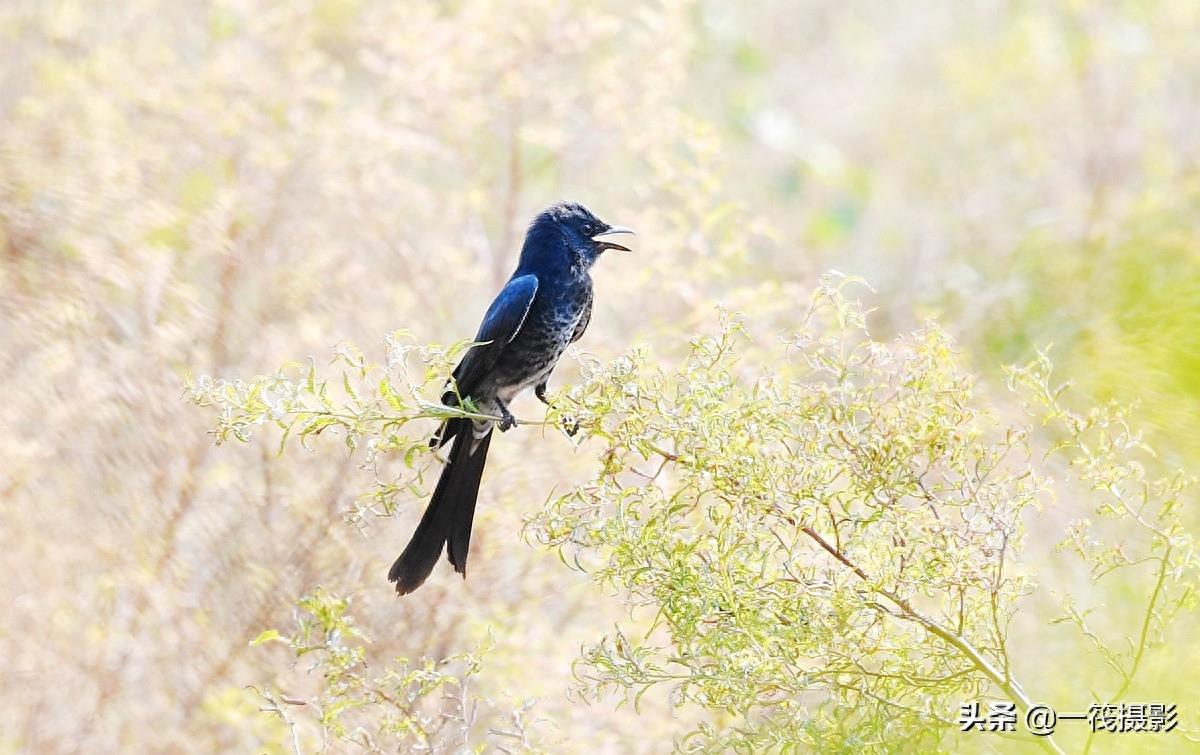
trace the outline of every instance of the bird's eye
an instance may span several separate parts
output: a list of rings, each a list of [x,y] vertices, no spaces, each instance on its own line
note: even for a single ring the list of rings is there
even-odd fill
[[[589,236],[593,233],[594,228],[591,223],[586,223],[581,227],[584,233]]]

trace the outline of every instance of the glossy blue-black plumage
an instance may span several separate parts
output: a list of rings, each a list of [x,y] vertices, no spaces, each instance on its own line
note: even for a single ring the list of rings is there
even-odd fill
[[[513,276],[492,303],[485,315],[474,339],[478,345],[472,348],[454,370],[453,377],[460,395],[470,395],[477,390],[481,380],[486,377],[500,357],[520,330],[533,304],[540,283],[535,273],[528,273]],[[455,396],[451,393],[443,398],[443,402],[450,403]]]
[[[494,425],[505,431],[514,424],[507,404],[521,391],[533,386],[543,401],[546,382],[565,348],[580,337],[590,322],[593,292],[589,269],[604,250],[626,248],[598,237],[629,230],[610,226],[577,203],[560,203],[544,210],[530,224],[515,272],[487,310],[471,347],[453,372],[454,388],[443,395],[443,402],[453,406],[460,396],[470,398],[479,411],[502,421],[453,420],[445,424],[433,441],[437,445],[454,444],[430,503],[408,546],[394,564],[388,575],[401,595],[413,591],[425,581],[438,560],[443,544],[455,569],[464,575],[477,491]]]

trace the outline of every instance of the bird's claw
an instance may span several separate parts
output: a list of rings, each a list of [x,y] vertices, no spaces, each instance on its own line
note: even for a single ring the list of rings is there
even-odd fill
[[[562,417],[561,421],[563,426],[563,431],[570,437],[574,437],[578,432],[580,428],[578,420],[567,417]]]
[[[501,432],[505,432],[517,425],[517,419],[506,409],[502,410],[501,419],[497,426]]]

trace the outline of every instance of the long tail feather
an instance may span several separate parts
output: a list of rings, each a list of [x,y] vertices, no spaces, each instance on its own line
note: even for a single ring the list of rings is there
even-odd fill
[[[454,441],[448,460],[429,503],[409,543],[389,571],[388,579],[396,584],[396,591],[402,595],[412,592],[426,580],[435,566],[444,546],[456,571],[464,575],[477,496],[492,432],[476,442],[472,422],[466,419],[449,420],[442,432],[441,443]]]
[[[490,430],[478,443],[467,460],[471,467],[458,478],[460,486],[455,493],[455,502],[447,540],[447,555],[450,562],[465,580],[466,572],[466,564],[479,488],[488,449],[493,434]],[[468,430],[468,441],[471,434]]]

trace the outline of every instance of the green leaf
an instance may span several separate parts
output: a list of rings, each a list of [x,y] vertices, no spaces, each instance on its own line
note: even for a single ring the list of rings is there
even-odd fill
[[[263,630],[255,639],[250,642],[250,646],[258,646],[268,642],[279,641],[284,641],[284,640],[278,631],[274,629]]]

